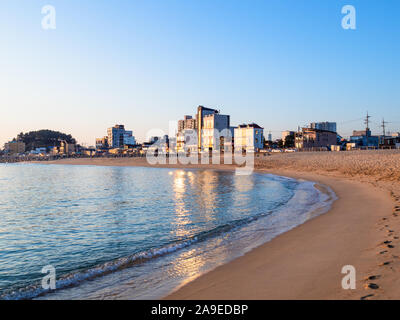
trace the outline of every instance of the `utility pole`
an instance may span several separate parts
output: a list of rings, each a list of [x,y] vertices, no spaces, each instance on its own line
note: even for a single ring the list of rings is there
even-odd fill
[[[386,127],[386,123],[387,124],[389,123],[383,120],[385,119],[382,120],[382,125],[381,126],[383,129],[383,137],[387,136],[386,135],[386,129],[385,131]]]
[[[388,122],[386,122],[383,117],[381,128],[382,126],[383,130],[383,137],[381,143],[384,144],[385,144],[386,130],[386,124],[390,123]]]
[[[369,118],[370,120],[371,116],[370,117],[367,110],[367,114],[365,119],[364,122],[366,125],[366,130],[369,130]]]
[[[364,122],[366,125],[366,146],[368,150],[369,144],[369,130],[370,132],[369,125],[369,118],[370,120],[371,116],[369,116],[369,114],[367,110],[367,114],[365,119]]]

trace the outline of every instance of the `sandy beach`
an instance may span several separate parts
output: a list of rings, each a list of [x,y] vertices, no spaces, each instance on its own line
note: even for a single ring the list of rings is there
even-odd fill
[[[311,153],[278,154],[256,158],[255,166],[257,171],[313,181],[331,187],[338,197],[330,211],[307,222],[240,257],[201,276],[167,296],[166,299],[371,299],[400,299],[399,278],[396,273],[400,268],[400,219],[398,215],[400,211],[400,151],[362,151],[336,153],[331,152]],[[98,159],[66,159],[47,163],[85,165],[126,166],[149,166],[144,158]],[[356,290],[342,290],[341,281],[344,276],[341,272],[344,265],[353,265],[356,270]],[[174,166],[164,165],[168,167],[192,168],[197,167],[232,170],[234,165],[206,165]]]

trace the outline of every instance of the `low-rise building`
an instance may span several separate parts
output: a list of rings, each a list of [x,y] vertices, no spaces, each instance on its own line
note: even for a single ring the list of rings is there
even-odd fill
[[[282,134],[282,147],[289,148],[294,148],[295,146],[295,136],[296,132],[294,131],[283,131]]]
[[[379,136],[373,136],[370,129],[368,128],[365,130],[357,131],[353,131],[353,135],[349,138],[351,143],[355,143],[357,147],[363,147],[370,148],[368,147],[378,148],[379,146]]]
[[[24,142],[18,141],[13,141],[6,143],[4,146],[5,152],[11,154],[15,154],[24,153],[26,150],[26,146]]]
[[[302,128],[301,132],[296,133],[295,142],[295,148],[302,150],[311,150],[330,149],[331,146],[337,144],[337,133],[330,131],[311,128]]]
[[[164,137],[151,137],[150,140],[149,144],[147,148],[147,151],[160,154],[167,154],[169,151],[169,136],[167,135],[162,136]]]
[[[197,128],[196,119],[189,115],[185,115],[183,120],[179,120],[178,123],[178,132],[181,132],[186,129],[192,129],[192,130]]]
[[[287,130],[288,131],[283,131],[281,135],[281,138],[284,143],[285,141],[288,136],[293,136],[294,138],[295,134],[295,131],[291,131]]]
[[[252,124],[243,124],[234,129],[234,148],[236,152],[240,152],[244,151],[249,152],[257,152],[263,148],[264,143],[264,139],[263,128],[253,122]]]
[[[59,154],[59,147],[55,146],[51,146],[53,147],[49,147],[49,154],[51,155],[55,155]]]
[[[71,143],[66,142],[68,141],[62,140],[64,141],[61,141],[60,149],[60,153],[66,155],[71,155],[75,153],[76,151],[76,145]]]
[[[121,154],[123,149],[119,148],[111,148],[110,150],[109,148],[109,153],[115,155]]]
[[[96,138],[96,149],[108,149],[109,146],[108,141],[108,136],[104,136],[103,138]]]
[[[45,147],[39,147],[34,149],[29,152],[32,155],[42,155],[42,156],[46,155],[47,151],[47,148]]]
[[[342,150],[342,146],[340,145],[332,145],[330,149],[332,150],[330,151],[334,151],[338,152]]]
[[[346,143],[346,150],[349,151],[355,150],[357,147],[356,143]]]
[[[400,136],[396,135],[397,134],[393,134],[389,136],[383,136],[383,134],[380,138],[380,142],[379,147],[383,149],[390,149],[397,148],[397,146],[396,145],[400,143]]]
[[[132,146],[136,145],[136,141],[132,131],[125,131],[123,137],[123,144],[125,145]]]
[[[335,132],[336,134],[337,130],[337,126],[336,122],[314,122],[310,124],[310,128],[315,129],[321,130]]]
[[[198,152],[198,148],[197,131],[194,127],[193,129],[184,129],[180,131],[178,131],[176,138],[176,150],[178,153],[187,152]]]
[[[92,157],[93,156],[97,153],[96,152],[95,148],[91,147],[87,148],[83,148],[81,151],[82,154],[88,156]]]

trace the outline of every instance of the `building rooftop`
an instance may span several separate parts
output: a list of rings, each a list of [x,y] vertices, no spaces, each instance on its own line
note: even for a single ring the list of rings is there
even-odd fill
[[[263,128],[259,126],[259,125],[255,123],[250,123],[252,124],[242,124],[237,126],[240,128],[254,128],[263,129]]]
[[[313,128],[302,128],[302,131],[305,132],[325,132],[337,134],[338,133],[328,130],[319,129]]]

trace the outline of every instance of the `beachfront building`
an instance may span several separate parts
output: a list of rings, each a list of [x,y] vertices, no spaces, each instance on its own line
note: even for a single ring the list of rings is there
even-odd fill
[[[119,148],[123,147],[123,143],[125,130],[124,125],[115,125],[114,127],[108,128],[107,132],[108,138],[109,147],[112,148]]]
[[[197,135],[197,130],[198,129],[195,128],[191,129],[184,129],[180,131],[178,131],[176,138],[176,150],[178,153],[189,152],[198,152]]]
[[[336,134],[337,130],[337,126],[336,122],[314,122],[310,124],[310,128],[315,129],[321,130],[335,132]]]
[[[350,138],[350,143],[354,143],[355,144],[357,148],[378,148],[379,146],[379,136],[372,136],[371,130],[368,128],[364,129],[366,130],[357,131],[353,131],[353,135]]]
[[[62,140],[60,146],[60,152],[61,154],[70,155],[74,154],[76,151],[76,145],[71,143],[66,142],[68,141]]]
[[[326,150],[330,149],[332,145],[337,145],[337,133],[331,131],[312,128],[302,128],[302,131],[296,133],[295,140],[295,147],[300,150]]]
[[[26,149],[26,146],[24,142],[18,141],[13,141],[9,142],[4,145],[4,149],[5,153],[11,154],[15,154],[24,153]]]
[[[165,154],[169,152],[169,148],[170,140],[168,135],[164,135],[163,137],[156,137],[154,136],[150,138],[148,144],[144,143],[142,146],[142,150],[149,151],[155,153],[160,153]]]
[[[198,146],[199,152],[204,151],[211,151],[216,148],[219,148],[221,142],[217,138],[214,132],[214,128],[219,131],[226,129],[230,129],[230,115],[221,115],[219,110],[203,107],[205,106],[199,106],[197,110],[196,119]]]
[[[214,112],[216,113],[206,114],[202,119],[201,142],[201,150],[209,152],[210,151],[220,151],[229,139],[229,138],[225,136],[229,135],[232,137],[230,126],[230,115],[223,115],[218,112]]]
[[[283,131],[282,134],[282,146],[286,148],[293,148],[295,145],[295,136],[296,132],[294,131]]]
[[[128,146],[132,146],[136,145],[136,141],[132,131],[125,131],[123,135],[123,144]]]
[[[102,138],[96,138],[96,143],[95,145],[96,149],[108,149],[109,146],[108,141],[108,137],[106,136]]]
[[[398,133],[392,133],[394,134],[386,135],[381,135],[380,138],[379,148],[384,149],[395,149],[400,147],[400,134]]]
[[[178,123],[178,133],[181,132],[186,129],[190,129],[192,130],[197,128],[196,119],[189,115],[185,115],[183,120],[179,120]]]
[[[285,141],[288,136],[293,136],[294,138],[295,134],[295,131],[291,131],[287,130],[288,131],[283,131],[281,135],[281,138],[284,143]]]
[[[108,146],[111,148],[123,148],[125,144],[126,145],[135,145],[136,143],[135,137],[132,135],[132,131],[126,131],[124,125],[118,125],[118,124],[113,127],[109,128],[108,127],[107,134]]]
[[[257,152],[263,148],[264,140],[263,128],[253,122],[252,124],[243,124],[234,129],[234,146],[235,152],[244,152],[242,151],[251,152]]]
[[[223,149],[232,148],[233,130],[230,126],[230,115],[222,115],[219,110],[199,106],[197,109],[196,119],[189,115],[186,115],[183,120],[178,120],[178,130],[176,136],[176,148],[177,152],[191,152],[214,151]],[[230,138],[224,137],[220,137],[220,135],[230,136]]]

